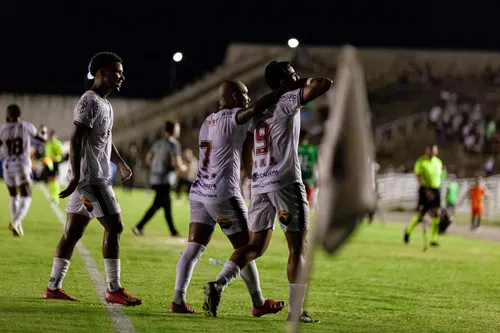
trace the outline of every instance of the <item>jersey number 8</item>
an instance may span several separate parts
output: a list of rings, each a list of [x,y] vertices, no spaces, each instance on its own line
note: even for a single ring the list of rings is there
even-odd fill
[[[20,156],[23,152],[23,142],[22,138],[17,138],[13,139],[9,139],[5,141],[7,148],[9,157],[10,156]]]

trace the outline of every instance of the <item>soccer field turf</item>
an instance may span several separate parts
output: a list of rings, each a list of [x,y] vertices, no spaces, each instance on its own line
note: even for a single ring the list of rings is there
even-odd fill
[[[413,242],[408,246],[402,245],[400,225],[376,224],[364,226],[342,253],[334,258],[318,253],[305,307],[312,317],[322,320],[320,324],[302,326],[302,332],[500,332],[500,302],[498,282],[500,278],[500,244],[450,236],[442,237],[442,247],[423,252],[419,229],[414,233]],[[112,323],[97,296],[79,253],[75,250],[70,269],[64,282],[64,290],[82,302],[49,301],[41,299],[49,279],[54,251],[62,232],[62,227],[41,190],[35,187],[32,207],[24,223],[25,237],[15,239],[7,228],[10,219],[7,190],[0,191],[0,222],[0,263],[1,271],[0,332],[113,332]],[[284,332],[286,312],[254,319],[251,315],[251,300],[242,281],[238,279],[224,292],[218,318],[208,318],[203,315],[178,315],[168,313],[173,295],[176,264],[184,245],[169,236],[162,212],[158,213],[146,228],[144,237],[135,237],[130,228],[140,219],[152,200],[151,193],[139,190],[127,195],[118,189],[117,196],[121,204],[125,226],[121,244],[122,282],[128,291],[144,300],[144,305],[124,310],[138,332]],[[287,301],[288,291],[286,272],[287,249],[283,233],[277,228],[267,253],[257,261],[264,297]],[[209,258],[227,260],[232,247],[218,228],[210,245],[196,267],[188,293],[188,301],[200,312],[203,300],[203,285],[216,277],[222,266],[208,264]],[[83,243],[90,251],[100,270],[104,274],[101,252],[102,228],[97,221],[92,221],[83,238]],[[187,235],[189,216],[187,200],[175,203],[174,217],[181,233]]]

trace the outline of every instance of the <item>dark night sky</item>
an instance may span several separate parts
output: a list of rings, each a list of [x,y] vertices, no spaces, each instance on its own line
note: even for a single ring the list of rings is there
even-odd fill
[[[222,62],[226,46],[232,42],[244,42],[285,44],[289,37],[295,37],[304,45],[337,45],[348,42],[360,47],[373,46],[427,48],[482,49],[499,50],[500,43],[497,12],[500,6],[494,2],[456,2],[442,0],[413,2],[409,8],[410,1],[296,1],[182,1],[180,5],[172,1],[122,1],[2,0],[0,4],[0,51],[0,91],[75,94],[82,93],[84,78],[89,60],[96,52],[108,50],[116,52],[123,57],[126,79],[121,95],[128,97],[155,98],[165,95],[169,90],[169,73],[171,58],[176,51],[182,51],[185,56],[178,69],[178,83],[183,84],[193,80]]]

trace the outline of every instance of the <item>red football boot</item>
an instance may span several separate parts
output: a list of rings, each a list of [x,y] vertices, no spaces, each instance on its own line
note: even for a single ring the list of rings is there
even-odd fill
[[[173,301],[170,308],[170,312],[172,313],[189,314],[196,314],[196,311],[188,304],[184,304],[180,305],[174,302]]]
[[[285,302],[283,301],[279,301],[277,302],[273,300],[265,300],[264,305],[261,307],[257,307],[253,306],[252,311],[252,315],[255,317],[259,317],[268,314],[274,314],[280,312],[285,306]]]
[[[112,292],[107,289],[105,293],[105,299],[107,303],[122,304],[120,305],[129,306],[136,306],[142,304],[142,300],[139,299],[132,296],[128,293],[126,292],[124,288],[121,288],[116,291]]]
[[[48,288],[47,288],[43,296],[46,299],[66,300],[71,301],[79,301],[75,299],[66,294],[63,290],[59,288],[59,289],[52,290]]]

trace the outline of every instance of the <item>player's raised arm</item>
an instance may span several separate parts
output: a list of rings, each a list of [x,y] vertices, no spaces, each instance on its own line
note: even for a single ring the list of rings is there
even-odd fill
[[[308,79],[304,88],[303,87],[303,92],[301,104],[304,105],[324,94],[332,87],[333,81],[328,78],[325,77],[321,78],[316,78]]]
[[[252,170],[254,162],[254,157],[253,153],[254,145],[254,140],[253,133],[249,132],[248,133],[243,145],[242,156],[243,166],[248,178],[251,179],[252,175]]]

